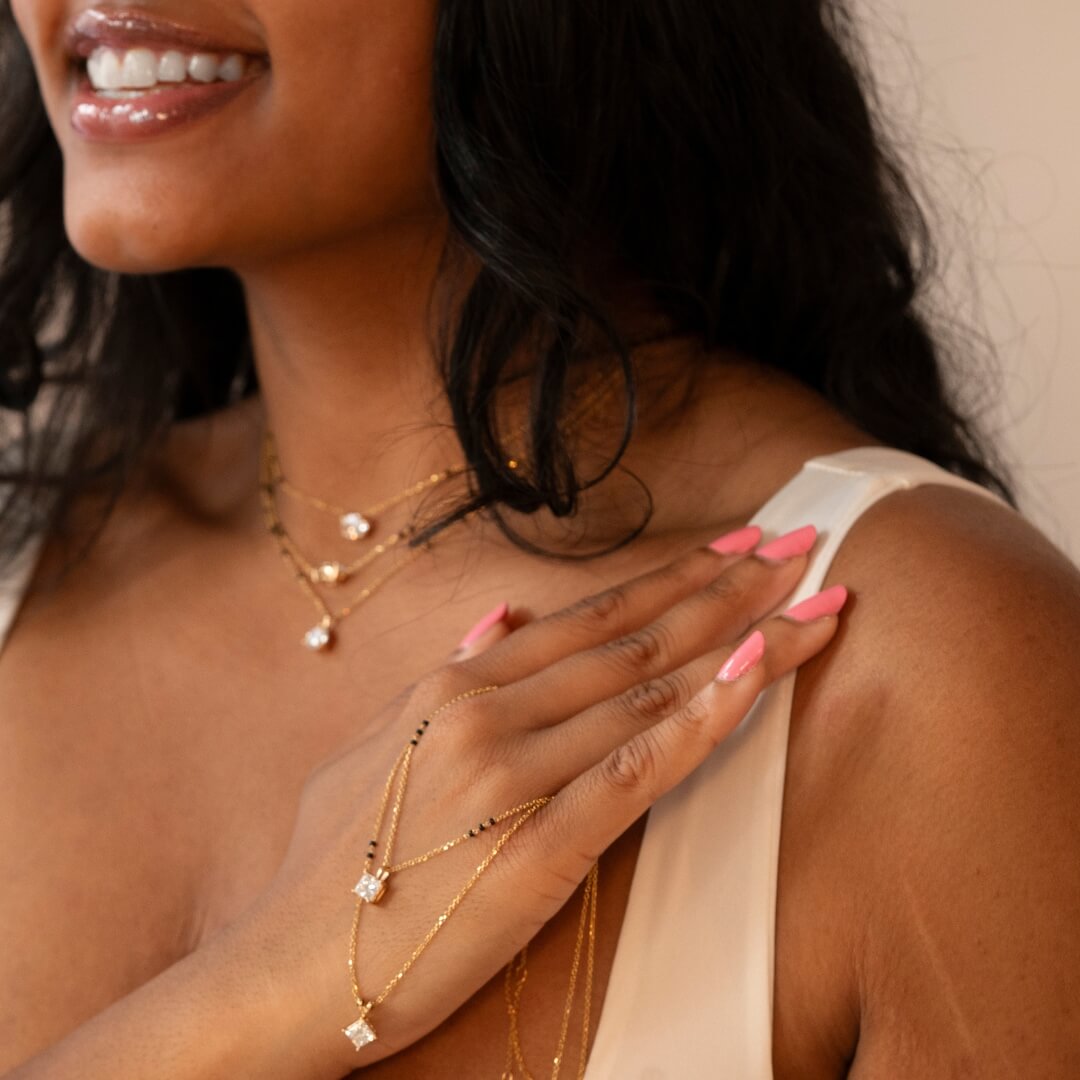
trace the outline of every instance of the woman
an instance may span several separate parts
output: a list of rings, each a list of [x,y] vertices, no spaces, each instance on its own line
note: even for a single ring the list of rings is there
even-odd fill
[[[801,2],[500,4],[471,0],[146,0],[133,4],[14,0],[3,12],[4,398],[31,423],[8,428],[12,498],[3,517],[15,620],[0,665],[4,879],[0,1064],[8,1077],[443,1076],[752,1077],[1073,1076],[1080,1051],[1076,763],[1080,581],[1067,560],[1005,504],[1009,489],[943,386],[940,351],[920,310],[926,239],[914,200],[869,116],[842,7]]]

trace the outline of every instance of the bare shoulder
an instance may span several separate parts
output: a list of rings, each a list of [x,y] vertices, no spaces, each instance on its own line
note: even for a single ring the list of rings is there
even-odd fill
[[[1080,571],[1024,518],[982,495],[934,485],[892,495],[867,512],[848,536],[828,577],[851,588],[854,600],[832,649],[799,677],[791,745],[783,859],[793,895],[808,890],[843,957],[836,993],[846,1001],[854,1037],[852,1076],[1071,1076],[1080,1074],[1080,789]],[[793,916],[781,897],[781,926]]]

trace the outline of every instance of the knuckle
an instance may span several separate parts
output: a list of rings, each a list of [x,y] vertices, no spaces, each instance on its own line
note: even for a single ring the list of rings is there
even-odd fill
[[[417,709],[426,713],[438,708],[469,687],[468,675],[461,665],[446,665],[427,674],[418,680],[410,698],[410,704]]]
[[[682,708],[674,712],[671,718],[673,723],[677,726],[681,734],[694,738],[707,738],[714,746],[720,741],[717,737],[710,734],[710,728],[708,723],[710,712],[704,702],[695,696],[689,699]]]
[[[612,632],[622,623],[626,613],[628,602],[625,587],[617,586],[576,602],[566,611],[569,617],[581,623],[588,632]]]
[[[674,674],[640,683],[630,690],[626,697],[626,704],[633,713],[649,720],[658,720],[667,716],[676,708],[684,698],[685,690],[685,680],[680,676]]]
[[[618,639],[606,647],[609,655],[622,667],[632,673],[646,673],[654,670],[669,651],[666,633],[658,627],[649,627]]]
[[[704,593],[707,600],[718,604],[725,603],[734,603],[745,595],[746,590],[743,584],[735,574],[724,574],[710,582],[705,588]]]
[[[669,590],[689,591],[700,587],[706,575],[715,575],[717,571],[717,556],[708,550],[694,549],[682,557],[671,563],[662,571],[665,588]]]
[[[475,759],[486,765],[486,757],[493,752],[490,736],[498,727],[496,712],[483,697],[460,703],[453,708],[433,717],[429,733],[447,749],[457,756]]]
[[[602,778],[609,788],[621,793],[645,792],[650,793],[655,790],[658,771],[657,752],[649,739],[635,738],[615,748],[604,761],[602,768]]]

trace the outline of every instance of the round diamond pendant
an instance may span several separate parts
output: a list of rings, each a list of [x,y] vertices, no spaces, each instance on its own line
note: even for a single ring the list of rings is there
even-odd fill
[[[308,649],[314,652],[322,651],[330,646],[332,640],[332,636],[330,628],[321,624],[307,631],[304,637],[303,642]]]
[[[350,541],[357,541],[366,537],[372,531],[373,523],[362,514],[355,512],[344,514],[340,519],[341,534]]]
[[[341,564],[336,562],[327,562],[320,565],[317,570],[317,580],[322,583],[335,584],[342,582],[344,578],[343,568]]]

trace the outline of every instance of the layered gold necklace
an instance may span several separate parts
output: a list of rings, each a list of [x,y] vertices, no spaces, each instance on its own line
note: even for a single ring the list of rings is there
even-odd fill
[[[344,585],[415,535],[419,529],[412,520],[374,544],[355,559],[345,562],[335,559],[313,559],[307,556],[286,529],[278,507],[279,494],[287,494],[337,518],[341,536],[354,544],[373,540],[378,528],[378,516],[464,473],[465,466],[453,466],[427,477],[374,506],[359,510],[340,506],[300,490],[284,477],[271,431],[266,429],[260,460],[259,490],[265,526],[277,544],[279,552],[297,584],[316,609],[318,622],[303,634],[302,643],[313,652],[321,652],[332,647],[339,624],[351,615],[391,579],[432,548],[434,540],[411,548],[386,571],[370,580],[343,605],[337,606],[327,602],[318,590],[319,586],[338,587]]]

